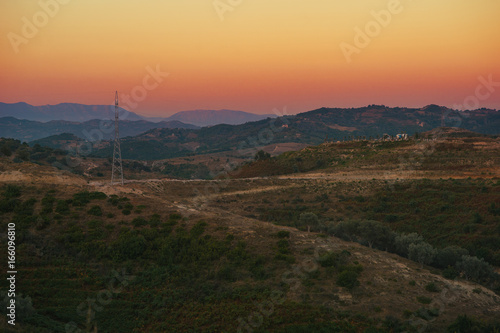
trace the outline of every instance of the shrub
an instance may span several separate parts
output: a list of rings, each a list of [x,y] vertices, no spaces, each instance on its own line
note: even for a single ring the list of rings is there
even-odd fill
[[[132,224],[134,227],[138,227],[143,226],[147,224],[147,220],[141,217],[137,217],[132,220]]]
[[[67,201],[63,200],[58,200],[57,203],[56,208],[56,212],[64,215],[69,214],[70,210]]]
[[[351,290],[360,285],[360,283],[358,279],[358,273],[352,270],[344,270],[346,271],[342,271],[337,277],[336,281],[339,286],[347,288],[347,289]]]
[[[459,274],[455,268],[451,266],[449,266],[445,269],[444,269],[442,273],[443,277],[447,278],[448,279],[454,279],[458,277],[459,275]]]
[[[130,231],[121,234],[116,241],[111,244],[113,260],[120,261],[131,259],[135,259],[139,257],[143,254],[147,247],[147,243],[144,237],[132,231]]]
[[[7,185],[4,190],[4,192],[3,194],[6,199],[10,199],[20,197],[21,195],[21,189],[19,186],[13,185]]]
[[[409,234],[401,234],[396,236],[394,241],[397,253],[403,256],[408,257],[409,253],[409,248],[411,244],[417,244],[425,241],[424,240],[423,237],[416,233],[411,233]]]
[[[432,299],[428,297],[424,296],[417,296],[417,301],[423,304],[430,304],[432,301]]]
[[[415,243],[410,244],[408,256],[410,260],[414,260],[422,265],[428,265],[432,263],[436,255],[437,251],[429,244],[425,242]]]
[[[289,238],[290,234],[290,233],[291,232],[282,230],[278,232],[277,235],[278,238]]]
[[[431,282],[433,283],[428,283],[425,287],[426,290],[430,292],[439,292],[440,290],[435,284],[435,283]]]
[[[97,205],[94,205],[89,209],[87,213],[90,215],[97,216],[102,216],[103,213],[101,207]]]
[[[435,260],[436,266],[440,268],[445,268],[450,266],[454,266],[457,262],[461,260],[462,256],[469,254],[468,250],[462,248],[458,246],[450,246],[438,251]]]
[[[467,280],[471,279],[479,282],[482,281],[487,280],[494,275],[494,271],[493,267],[482,259],[472,256],[467,255],[462,257],[461,261],[457,263],[456,267],[458,271],[464,274]]]

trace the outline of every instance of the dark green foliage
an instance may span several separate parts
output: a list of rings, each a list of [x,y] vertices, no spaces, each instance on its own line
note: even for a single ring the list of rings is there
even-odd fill
[[[271,155],[268,153],[262,150],[259,150],[255,155],[254,160],[258,161],[261,160],[267,160],[271,158]]]
[[[497,324],[490,323],[488,324],[467,316],[468,315],[459,315],[455,321],[447,328],[447,332],[452,333],[494,333],[500,331],[500,324],[496,323]]]
[[[187,179],[210,179],[211,177],[210,170],[206,165],[201,163],[197,164],[180,164],[176,165],[168,163],[164,163],[162,173],[169,176],[176,178]]]
[[[459,272],[453,267],[450,266],[445,269],[444,269],[442,273],[443,277],[447,278],[448,279],[454,279],[458,277],[459,276]]]
[[[424,242],[423,237],[416,233],[411,233],[409,234],[400,234],[395,237],[395,246],[397,253],[408,258],[410,245],[414,244],[418,244]]]
[[[465,275],[466,279],[470,279],[478,282],[490,280],[494,275],[494,268],[482,259],[472,256],[465,255],[456,265],[457,270]]]
[[[119,262],[127,260],[139,258],[145,251],[147,247],[146,239],[141,235],[133,231],[128,231],[119,235],[118,239],[111,244],[112,252],[112,256],[115,261]]]
[[[428,283],[425,287],[426,290],[430,292],[439,292],[440,290],[436,285],[436,284],[432,282],[433,283]]]
[[[138,227],[144,226],[148,224],[148,221],[145,219],[141,217],[137,217],[132,220],[132,225],[137,228]]]
[[[68,202],[65,200],[57,200],[57,203],[55,211],[60,214],[64,215],[68,215],[70,212],[70,210]]]
[[[334,226],[329,232],[342,239],[353,241],[383,250],[392,249],[394,246],[394,241],[395,235],[390,228],[376,221],[356,221],[350,220],[341,222]]]
[[[96,204],[89,209],[87,213],[90,215],[97,216],[101,216],[103,215],[102,208]]]
[[[432,301],[432,299],[428,297],[424,296],[417,296],[417,301],[423,304],[430,304]]]
[[[106,194],[101,192],[93,192],[83,191],[77,193],[73,195],[73,203],[72,201],[73,206],[84,206],[88,203],[93,200],[103,200],[107,198]]]
[[[462,256],[469,254],[469,251],[458,246],[449,246],[443,249],[438,250],[435,260],[436,266],[440,268],[446,268],[450,266],[455,266],[456,263],[461,260]]]
[[[17,198],[21,196],[21,189],[19,186],[13,185],[8,185],[4,187],[3,195],[6,199],[10,199]]]
[[[428,265],[432,264],[436,255],[437,251],[429,243],[425,242],[418,243],[414,243],[410,244],[408,258],[421,264],[422,265]]]
[[[278,232],[277,235],[278,238],[289,238],[290,234],[290,233],[291,232],[282,230]]]
[[[343,250],[345,251],[337,252],[329,252],[319,257],[318,260],[321,266],[324,267],[333,267],[338,268],[346,264],[348,258],[351,254],[347,251]]]
[[[360,285],[360,283],[358,279],[359,274],[356,271],[352,270],[345,270],[338,274],[336,281],[339,286],[344,287],[350,290],[351,290]]]

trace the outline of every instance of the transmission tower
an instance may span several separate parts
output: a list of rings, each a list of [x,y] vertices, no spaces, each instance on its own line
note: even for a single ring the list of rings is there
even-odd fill
[[[119,102],[118,98],[118,94],[116,91],[115,96],[115,136],[114,141],[113,160],[112,169],[111,184],[112,186],[116,183],[123,185],[124,184],[123,175],[123,169],[122,164],[121,151],[119,137],[119,119],[118,106]]]

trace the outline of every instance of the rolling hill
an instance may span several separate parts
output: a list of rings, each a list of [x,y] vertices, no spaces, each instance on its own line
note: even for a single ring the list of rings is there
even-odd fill
[[[295,142],[293,143],[318,144],[326,141],[344,141],[359,137],[372,138],[381,137],[385,134],[393,135],[404,132],[411,135],[431,130],[444,124],[449,127],[458,127],[484,134],[497,134],[500,130],[500,114],[497,110],[481,109],[465,113],[434,105],[418,109],[402,108],[391,108],[373,105],[367,107],[351,109],[325,108],[299,114],[237,125],[217,125],[196,130],[180,129],[153,129],[135,137],[126,138],[122,142],[122,151],[124,158],[148,160],[183,156],[195,153],[199,154],[261,147],[269,144]],[[111,156],[110,145],[94,151],[99,156]]]
[[[114,136],[114,129],[113,122],[109,120],[106,121],[95,119],[81,123],[61,120],[56,122],[56,120],[45,122],[22,120],[11,117],[4,117],[0,119],[0,137],[12,138],[28,142],[63,133],[70,133],[82,139],[93,141],[95,140],[110,139]],[[155,128],[176,128],[197,129],[198,127],[193,125],[187,124],[177,121],[164,121],[157,123],[150,122],[143,120],[124,120],[119,123],[121,137],[134,136]]]

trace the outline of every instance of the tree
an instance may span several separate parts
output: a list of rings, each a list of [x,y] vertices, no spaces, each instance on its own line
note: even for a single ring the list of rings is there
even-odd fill
[[[310,232],[312,226],[313,227],[318,227],[319,225],[319,220],[316,214],[309,212],[305,213],[301,213],[299,220],[300,226],[307,226],[307,231]]]
[[[457,262],[459,262],[464,255],[468,255],[469,251],[465,249],[458,246],[449,246],[443,249],[438,250],[435,260],[436,265],[440,268],[446,268],[450,266],[455,266]]]
[[[457,264],[457,270],[463,274],[467,280],[471,279],[477,281],[487,280],[492,277],[495,273],[493,267],[482,259],[478,258],[474,256],[464,255],[461,260]]]
[[[395,239],[395,245],[397,253],[403,256],[408,257],[409,253],[409,248],[411,244],[417,244],[425,241],[424,240],[423,237],[416,233],[412,233],[408,234],[401,234],[396,236]]]
[[[18,158],[24,161],[28,161],[30,157],[29,151],[26,149],[20,149],[19,151],[18,149],[17,156]]]
[[[436,256],[437,250],[432,247],[433,246],[426,242],[421,242],[419,243],[413,243],[409,245],[409,253],[408,255],[409,259],[417,262],[421,264],[421,266],[431,264]]]
[[[367,242],[370,248],[374,247],[381,249],[387,249],[393,247],[395,235],[390,228],[376,221],[364,221],[359,224],[358,231],[361,238],[366,242]]]
[[[5,144],[0,148],[0,151],[3,155],[8,156],[8,157],[12,155],[12,151],[11,150],[8,146],[9,145]]]
[[[342,221],[336,225],[331,229],[331,233],[337,237],[350,241],[358,241],[358,237],[359,221]]]
[[[266,160],[271,158],[271,155],[268,153],[262,150],[259,150],[256,154],[254,158],[257,161],[262,160]]]

